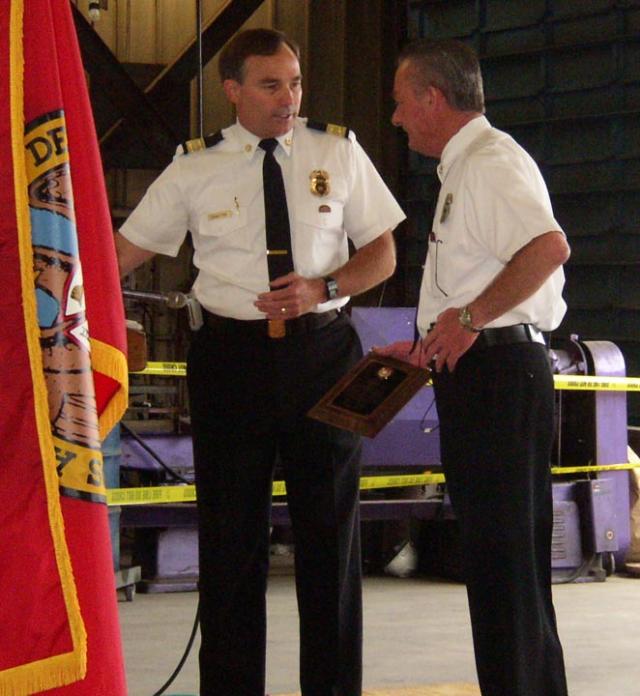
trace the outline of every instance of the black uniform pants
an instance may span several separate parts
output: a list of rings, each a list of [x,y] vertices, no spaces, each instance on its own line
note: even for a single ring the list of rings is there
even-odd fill
[[[451,499],[460,526],[477,669],[482,696],[567,696],[567,690],[562,650],[557,632],[551,593],[551,537],[553,521],[550,462],[554,422],[553,381],[544,345],[536,343],[522,343],[471,350],[461,358],[453,374],[445,370],[433,378],[440,424],[442,460]]]
[[[362,623],[359,518],[359,437],[305,417],[305,412],[363,355],[359,340],[347,315],[340,315],[331,325],[306,333],[273,340],[253,322],[233,322],[229,326],[203,327],[194,338],[188,358],[188,381],[191,405],[199,521],[201,647],[200,654],[200,692],[202,696],[263,696],[265,691],[266,603],[272,478],[277,454],[282,464],[295,543],[296,588],[300,620],[300,677],[303,696],[358,696],[361,692],[361,661]]]

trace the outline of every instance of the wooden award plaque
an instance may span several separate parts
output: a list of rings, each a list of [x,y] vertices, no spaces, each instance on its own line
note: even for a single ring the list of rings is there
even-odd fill
[[[431,371],[397,359],[372,352],[363,358],[310,409],[307,415],[313,418],[344,429],[369,437],[374,437],[429,380]]]

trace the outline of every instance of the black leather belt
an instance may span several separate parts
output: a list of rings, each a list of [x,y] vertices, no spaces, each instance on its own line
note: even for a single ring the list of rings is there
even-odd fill
[[[260,335],[269,335],[269,328],[267,319],[249,320],[241,320],[222,316],[211,313],[203,308],[203,321],[206,326],[215,330],[245,332]],[[284,321],[285,336],[305,334],[319,329],[328,325],[338,318],[340,310],[330,310],[323,313],[309,313],[296,318],[289,319]]]
[[[519,324],[510,326],[495,328],[489,328],[481,330],[471,349],[481,349],[495,346],[519,343],[527,343],[531,342],[545,344],[545,342],[542,332],[530,324]]]

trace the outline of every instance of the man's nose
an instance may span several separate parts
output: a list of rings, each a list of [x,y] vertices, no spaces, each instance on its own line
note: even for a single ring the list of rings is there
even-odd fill
[[[286,87],[281,91],[280,99],[280,103],[284,105],[292,105],[295,101],[295,92],[292,88]]]

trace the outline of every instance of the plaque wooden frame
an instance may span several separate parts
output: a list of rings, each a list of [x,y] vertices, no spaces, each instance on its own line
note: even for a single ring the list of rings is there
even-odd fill
[[[430,379],[430,370],[390,357],[371,352],[360,361],[323,396],[307,413],[309,417],[368,437],[373,438]]]

